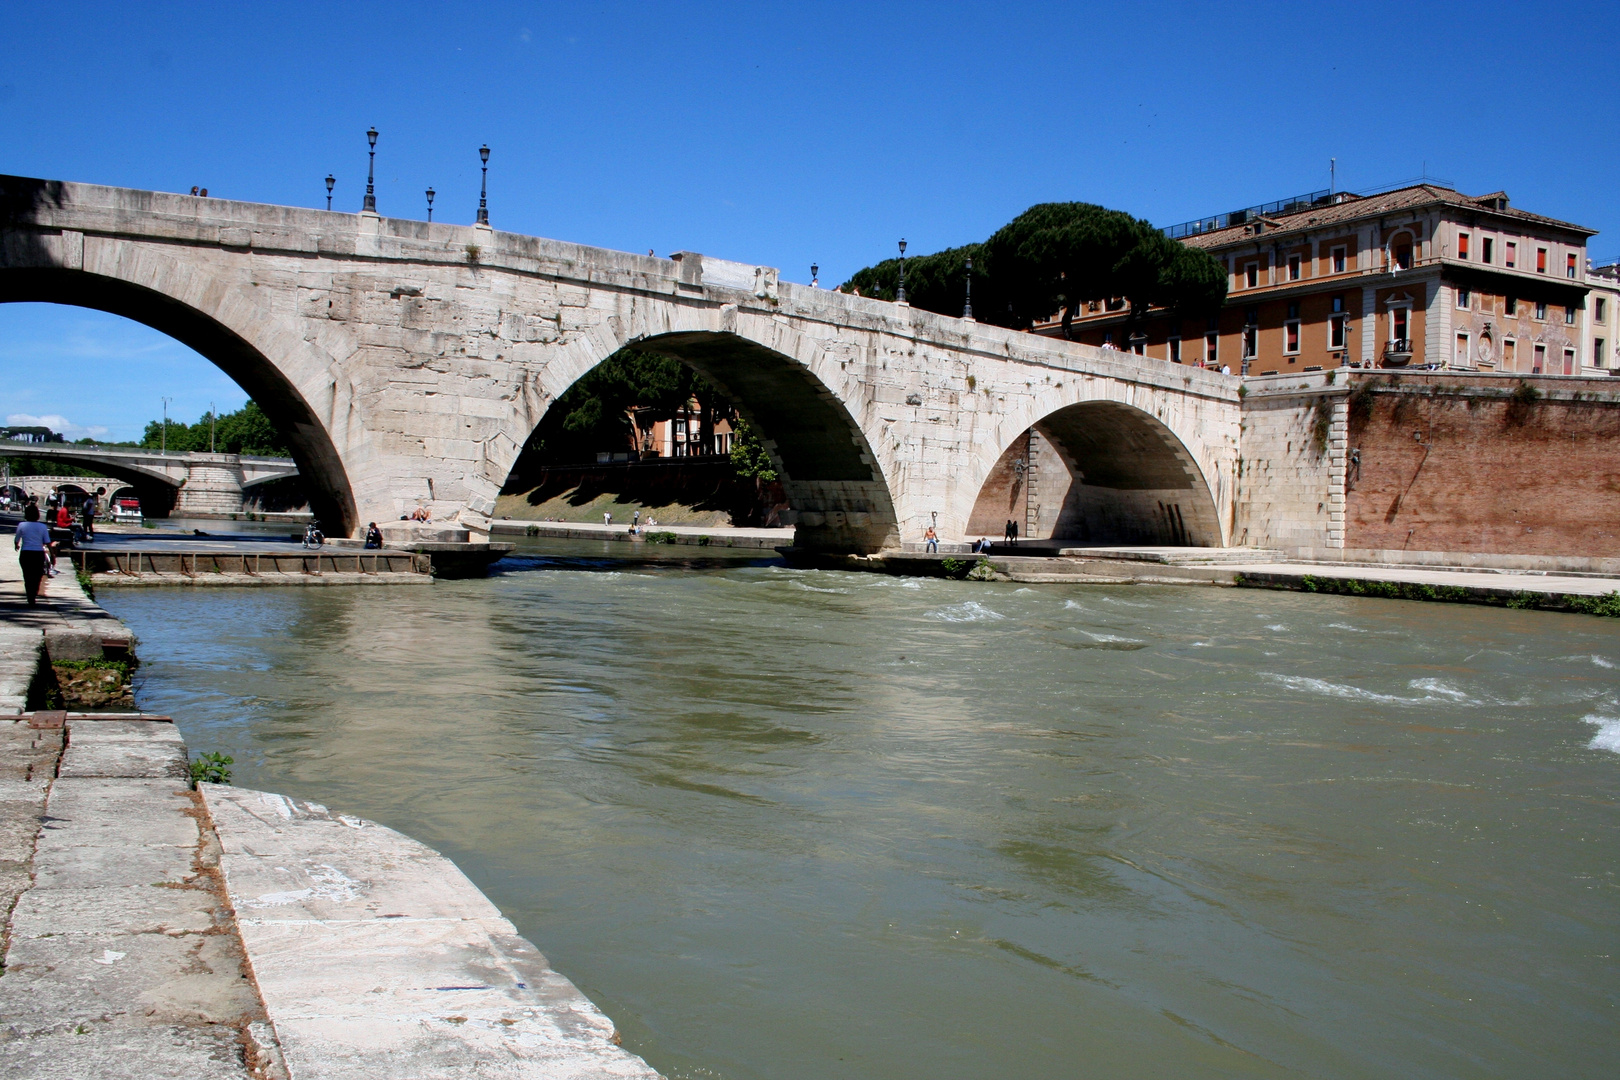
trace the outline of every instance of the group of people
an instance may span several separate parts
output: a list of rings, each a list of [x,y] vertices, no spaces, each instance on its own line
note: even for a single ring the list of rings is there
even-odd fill
[[[55,566],[56,544],[51,537],[49,527],[42,520],[38,502],[31,498],[23,509],[24,521],[18,524],[14,537],[14,546],[22,572],[26,599],[29,606],[36,606],[42,580],[48,575],[54,577],[58,572]]]

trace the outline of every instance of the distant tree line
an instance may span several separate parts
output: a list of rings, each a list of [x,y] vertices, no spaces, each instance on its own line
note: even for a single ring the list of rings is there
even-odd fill
[[[285,457],[291,454],[283,437],[256,403],[250,400],[236,412],[213,416],[212,446],[215,452],[222,453]],[[196,423],[188,425],[174,420],[166,422],[157,419],[148,423],[138,444],[141,448],[156,449],[166,446],[169,451],[188,452],[208,452],[210,448],[210,413],[205,413]]]
[[[1020,329],[1060,314],[1065,337],[1072,337],[1072,318],[1087,302],[1123,299],[1129,304],[1129,322],[1138,323],[1150,308],[1164,308],[1184,317],[1215,313],[1226,297],[1227,279],[1222,265],[1207,253],[1175,241],[1143,219],[1089,203],[1065,202],[1034,205],[985,241],[904,260],[907,301],[918,308],[954,316],[962,316],[971,258],[973,310],[977,320]],[[897,257],[859,270],[839,290],[894,301],[902,262]]]

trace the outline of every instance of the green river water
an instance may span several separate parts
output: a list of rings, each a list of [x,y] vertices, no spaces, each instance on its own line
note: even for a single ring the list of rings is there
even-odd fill
[[[1225,589],[984,585],[794,570],[757,561],[692,562],[687,548],[640,565],[594,558],[626,547],[556,545],[504,563],[493,578],[413,588],[104,590],[101,601],[140,636],[139,705],[175,716],[192,750],[233,754],[237,783],[306,798],[385,823],[442,850],[619,1025],[627,1045],[670,1077],[770,1080],[1115,1077],[1612,1077],[1619,1069],[1620,623],[1583,616]]]

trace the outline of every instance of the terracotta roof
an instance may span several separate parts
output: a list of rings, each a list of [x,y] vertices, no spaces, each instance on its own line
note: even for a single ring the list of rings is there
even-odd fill
[[[1308,207],[1288,215],[1256,216],[1246,223],[1185,237],[1182,242],[1204,250],[1254,240],[1253,225],[1257,220],[1266,224],[1262,237],[1325,227],[1439,204],[1504,218],[1551,227],[1588,236],[1596,234],[1596,230],[1512,208],[1496,209],[1497,200],[1506,200],[1504,191],[1481,196],[1468,196],[1447,188],[1423,184],[1369,196],[1349,198],[1339,203]]]

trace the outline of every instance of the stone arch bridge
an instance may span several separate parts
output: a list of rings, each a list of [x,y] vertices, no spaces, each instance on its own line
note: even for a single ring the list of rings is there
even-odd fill
[[[193,452],[166,453],[147,449],[56,443],[33,443],[0,441],[0,455],[91,466],[134,489],[149,515],[172,513],[182,516],[190,514],[232,514],[244,511],[244,495],[259,484],[298,475],[297,464],[293,459]]]
[[[141,321],[190,345],[233,377],[285,432],[317,515],[347,533],[425,505],[482,533],[515,460],[550,403],[596,364],[628,345],[680,358],[719,386],[765,439],[780,469],[802,546],[866,553],[916,541],[931,522],[945,538],[964,536],[994,473],[1021,469],[1020,444],[1034,428],[1073,481],[1061,501],[1071,527],[1095,540],[1224,546],[1247,534],[1239,474],[1242,399],[1235,378],[781,281],[776,270],[682,252],[668,259],[614,252],[490,229],[0,176],[0,301],[45,301],[97,308]]]

